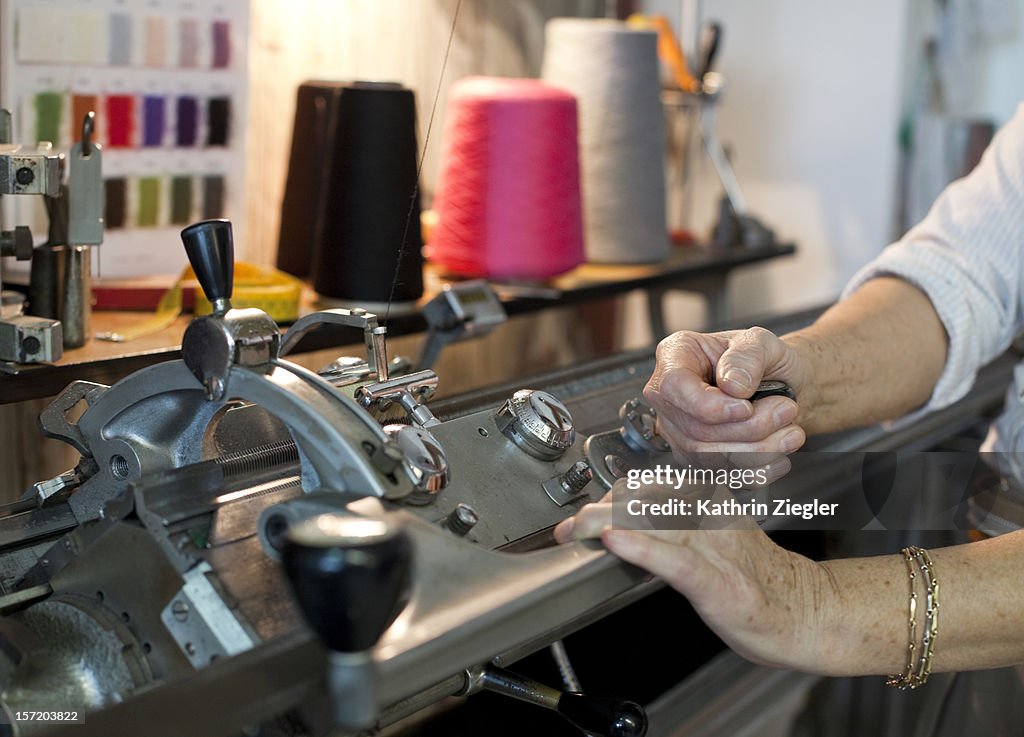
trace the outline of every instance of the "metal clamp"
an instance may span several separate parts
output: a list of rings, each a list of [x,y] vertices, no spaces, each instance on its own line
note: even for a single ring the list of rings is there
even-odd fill
[[[484,280],[473,280],[456,284],[445,284],[441,292],[423,306],[422,313],[429,326],[429,332],[418,361],[418,369],[432,368],[444,347],[451,343],[485,335],[507,320],[507,314],[492,286]]]
[[[440,424],[429,408],[420,402],[429,400],[436,391],[438,380],[436,373],[429,369],[412,373],[405,376],[360,387],[355,394],[356,401],[367,409],[374,407],[385,410],[392,402],[400,404],[406,411],[414,424],[424,428]]]
[[[53,154],[49,145],[41,145],[35,151],[27,150],[19,144],[0,144],[0,194],[17,195],[42,195],[55,198],[60,195],[64,171],[64,158],[62,154]]]

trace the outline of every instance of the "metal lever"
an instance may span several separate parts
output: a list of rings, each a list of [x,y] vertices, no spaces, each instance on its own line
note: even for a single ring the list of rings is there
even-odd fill
[[[287,355],[306,334],[322,326],[333,325],[354,327],[363,329],[367,356],[367,363],[370,371],[376,373],[380,381],[387,381],[389,377],[389,367],[385,343],[386,327],[378,325],[377,316],[361,308],[348,309],[337,308],[312,313],[297,320],[285,334],[281,342],[280,355]]]
[[[648,721],[644,709],[634,702],[613,698],[589,696],[581,693],[563,692],[523,676],[491,665],[468,669],[465,673],[466,684],[460,695],[469,695],[482,690],[486,690],[512,697],[559,713],[575,726],[585,733],[613,737],[642,737],[647,733]]]
[[[715,119],[717,107],[725,84],[724,77],[717,72],[706,72],[702,81],[703,106],[700,120],[701,134],[706,152],[715,169],[725,194],[720,206],[719,220],[713,235],[713,244],[721,248],[739,245],[752,248],[770,245],[775,241],[774,232],[750,214],[737,178],[725,150],[718,138]]]
[[[412,546],[407,533],[384,520],[339,513],[325,513],[293,524],[288,531],[282,555],[282,561],[296,599],[309,625],[329,650],[328,679],[335,725],[354,730],[372,728],[378,719],[377,683],[372,648],[401,611],[410,580]]]
[[[230,221],[222,219],[200,221],[182,230],[181,235],[189,260],[205,294],[213,306],[214,315],[223,315],[231,308],[230,299],[233,289],[234,248],[232,230]]]
[[[698,71],[698,79],[703,79],[706,75],[712,71],[716,55],[721,43],[722,31],[722,27],[720,23],[714,21],[705,24],[701,31],[700,46],[699,44],[700,65]]]
[[[227,380],[232,365],[240,365],[265,373],[270,372],[279,355],[280,333],[277,325],[264,311],[256,309],[232,309],[230,301],[233,284],[234,251],[231,224],[229,220],[205,220],[184,228],[181,235],[188,257],[206,295],[213,306],[213,315],[194,319],[186,329],[182,344],[183,361],[204,387],[208,400],[224,400]]]

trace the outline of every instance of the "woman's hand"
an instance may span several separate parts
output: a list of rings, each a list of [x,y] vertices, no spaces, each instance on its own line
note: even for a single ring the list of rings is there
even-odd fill
[[[798,404],[786,397],[774,396],[751,403],[749,398],[763,379],[777,379],[786,382],[799,398],[806,383],[806,369],[796,351],[763,327],[746,330],[706,334],[684,331],[673,334],[658,344],[656,369],[644,390],[644,396],[658,414],[658,430],[676,452],[787,454],[802,446],[806,438],[803,428],[797,424]]]
[[[554,532],[559,542],[599,537],[609,552],[654,574],[686,596],[706,624],[739,654],[757,663],[821,672],[822,666],[817,636],[828,623],[840,598],[825,567],[774,544],[749,517],[714,518],[715,530],[702,523],[702,529],[644,530],[622,528],[628,517],[621,507],[627,500],[611,491],[602,502],[584,507],[575,517],[561,523]],[[640,526],[647,526],[650,520],[637,519]]]

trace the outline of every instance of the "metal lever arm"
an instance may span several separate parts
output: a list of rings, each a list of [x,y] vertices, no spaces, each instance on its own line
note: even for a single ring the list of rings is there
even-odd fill
[[[466,671],[466,694],[486,690],[501,694],[557,712],[586,734],[604,735],[608,737],[642,737],[646,734],[648,723],[644,709],[636,703],[621,699],[591,696],[580,693],[562,692],[521,675],[493,666],[488,665]]]
[[[301,318],[292,325],[282,338],[279,355],[285,355],[291,351],[306,334],[323,325],[335,325],[361,328],[364,333],[364,341],[366,346],[368,367],[371,371],[376,372],[380,381],[387,381],[389,377],[387,355],[385,342],[386,328],[378,325],[376,315],[359,308],[349,309],[338,308],[312,313]]]

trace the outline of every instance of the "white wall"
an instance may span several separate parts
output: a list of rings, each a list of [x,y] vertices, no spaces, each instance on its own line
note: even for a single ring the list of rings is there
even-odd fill
[[[999,124],[1005,123],[1013,114],[1017,107],[1024,99],[1024,0],[1010,0],[1013,26],[1011,35],[1003,41],[991,45],[983,52],[981,80],[976,112],[981,115],[989,116]]]
[[[1024,96],[1024,35],[1021,30],[1024,19],[1024,0],[957,0],[949,4],[955,11],[975,13],[959,22],[962,35],[959,42],[965,45],[961,53],[962,63],[956,64],[961,73],[957,80],[962,88],[946,99],[947,112],[966,118],[991,120],[998,125],[1007,122]],[[936,33],[938,25],[936,0],[909,0],[909,17],[914,21],[908,25],[906,42],[908,49],[919,49],[925,37]],[[908,55],[907,80],[913,80],[915,58]]]
[[[728,85],[719,115],[719,136],[732,149],[734,165],[751,210],[785,239],[795,241],[800,253],[793,259],[740,273],[732,280],[732,304],[736,317],[756,316],[821,303],[834,297],[848,277],[889,242],[898,156],[897,137],[901,104],[907,0],[863,0],[859,3],[834,0],[704,0],[704,18],[722,21],[725,29],[716,67],[727,77]],[[698,226],[706,228],[713,222],[720,189],[706,162],[699,170]],[[664,13],[679,27],[679,0],[644,0],[644,11]]]

